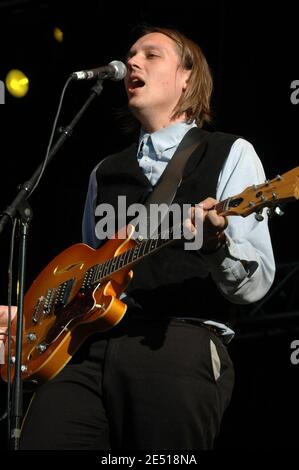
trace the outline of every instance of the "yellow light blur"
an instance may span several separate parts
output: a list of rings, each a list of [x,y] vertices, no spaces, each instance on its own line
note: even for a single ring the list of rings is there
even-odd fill
[[[7,74],[5,82],[6,82],[6,87],[9,93],[13,96],[19,98],[23,97],[27,94],[29,87],[29,81],[25,74],[21,71],[16,69],[13,69]]]
[[[53,31],[53,35],[56,41],[59,42],[63,42],[63,34],[62,30],[58,27],[55,27]]]

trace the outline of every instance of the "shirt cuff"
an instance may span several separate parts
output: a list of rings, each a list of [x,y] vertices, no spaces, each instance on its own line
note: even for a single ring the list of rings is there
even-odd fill
[[[226,233],[226,241],[217,251],[207,254],[202,253],[202,256],[210,271],[214,278],[218,278],[220,280],[226,280],[226,282],[241,282],[246,278],[250,277],[256,269],[259,264],[255,261],[249,261],[240,259],[238,247],[229,235]]]

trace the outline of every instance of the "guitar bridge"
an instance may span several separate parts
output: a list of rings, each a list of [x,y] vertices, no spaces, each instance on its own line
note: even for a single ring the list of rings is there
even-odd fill
[[[38,300],[37,304],[36,304],[32,318],[32,322],[37,324],[43,314],[44,313],[45,301],[45,297],[43,296],[41,296]]]

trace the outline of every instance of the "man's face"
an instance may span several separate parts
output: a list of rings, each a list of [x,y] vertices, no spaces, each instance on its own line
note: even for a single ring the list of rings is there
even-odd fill
[[[182,93],[186,86],[190,71],[183,69],[180,65],[180,60],[175,42],[170,38],[163,34],[154,32],[147,34],[136,41],[129,51],[127,63],[128,67],[128,72],[125,80],[125,84],[128,97],[128,104],[132,111],[137,117],[143,114],[154,113],[158,113],[162,116],[169,119]]]

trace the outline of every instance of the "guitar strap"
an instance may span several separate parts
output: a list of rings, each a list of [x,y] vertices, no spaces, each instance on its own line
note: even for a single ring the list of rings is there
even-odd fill
[[[154,189],[147,198],[144,203],[148,214],[147,226],[150,227],[149,218],[149,213],[150,205],[164,205],[164,210],[160,210],[161,217],[160,220],[160,225],[166,215],[170,206],[174,200],[177,190],[181,183],[185,166],[189,158],[193,153],[208,137],[210,133],[197,127],[193,127],[185,135],[156,185]],[[153,230],[150,230],[150,235],[152,238],[158,227]]]

